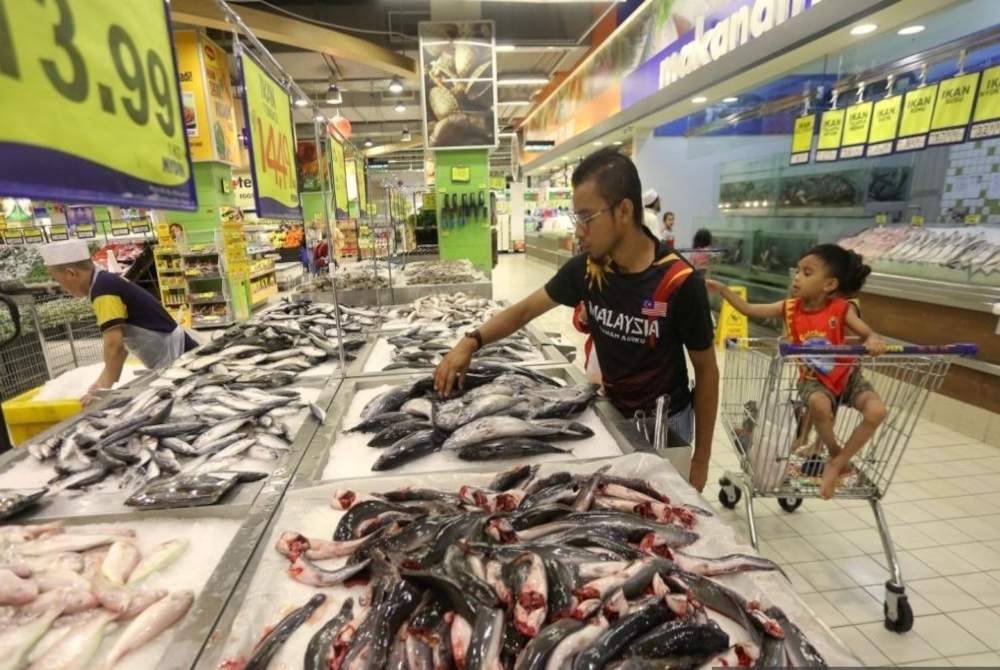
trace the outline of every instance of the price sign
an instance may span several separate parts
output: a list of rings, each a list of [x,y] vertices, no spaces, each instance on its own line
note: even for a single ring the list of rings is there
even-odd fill
[[[973,120],[969,133],[969,140],[978,140],[1000,136],[1000,66],[995,66],[986,70],[982,74]]]
[[[920,227],[924,226],[925,219],[923,215],[913,215],[911,218],[911,225],[916,227]]]
[[[848,107],[845,111],[845,121],[839,156],[841,160],[863,157],[864,147],[868,140],[872,114],[873,102],[864,102]]]
[[[149,233],[151,229],[148,221],[135,221],[130,223],[130,227],[131,233],[136,234],[140,234]]]
[[[897,134],[903,98],[900,94],[879,101],[874,104],[868,141],[865,154],[868,157],[873,157],[891,154]]]
[[[887,222],[887,215],[884,213],[880,213],[875,216],[875,221],[876,225],[880,226],[884,226]]]
[[[244,108],[250,142],[250,154],[257,214],[261,217],[292,219],[302,219],[294,152],[296,146],[288,94],[245,49],[240,49],[240,68],[244,89]]]
[[[331,173],[333,177],[334,187],[334,206],[337,220],[346,219],[349,215],[348,199],[347,176],[346,172],[343,145],[331,136],[330,145]]]
[[[128,221],[113,221],[111,224],[112,235],[117,236],[125,236],[131,233],[130,226]]]
[[[939,83],[939,89],[928,138],[928,146],[936,146],[959,143],[964,141],[974,106],[981,73],[977,72],[952,78]]]
[[[792,145],[790,160],[790,164],[793,165],[808,163],[809,159],[816,118],[814,114],[809,114],[796,118],[793,132]]]
[[[96,225],[91,223],[92,224],[81,224],[76,226],[75,234],[78,239],[90,239],[96,237]]]
[[[195,210],[196,198],[180,107],[177,76],[166,4],[161,0],[94,0],[84,3],[69,0],[15,1],[0,0],[0,87],[6,104],[0,105],[0,193],[50,200]]]
[[[964,217],[964,221],[966,225],[976,225],[980,224],[982,219],[980,214],[969,214]]]
[[[46,242],[42,229],[36,226],[32,226],[21,229],[25,242],[29,244],[38,244]]]
[[[49,231],[49,237],[51,241],[61,241],[69,239],[69,234],[68,227],[62,224],[52,225]]]
[[[845,109],[839,110],[831,110],[823,113],[821,123],[815,161],[817,162],[828,162],[837,160],[844,125]]]
[[[12,246],[24,244],[24,238],[22,232],[18,230],[7,229],[3,234],[3,237],[6,244]]]
[[[928,134],[938,93],[938,84],[908,91],[905,96],[896,145],[896,152],[919,150],[926,147]]]

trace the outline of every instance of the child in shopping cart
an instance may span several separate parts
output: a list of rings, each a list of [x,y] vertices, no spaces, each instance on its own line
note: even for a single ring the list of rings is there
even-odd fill
[[[767,304],[750,304],[718,281],[706,280],[709,291],[720,293],[739,313],[756,318],[784,318],[787,338],[793,343],[820,346],[839,345],[845,343],[845,330],[849,329],[860,337],[871,355],[885,353],[886,346],[842,296],[855,294],[860,291],[870,271],[859,255],[834,244],[823,244],[807,251],[798,262],[789,299]],[[801,397],[830,456],[823,469],[819,495],[825,499],[832,497],[839,479],[852,473],[851,459],[868,441],[886,416],[885,405],[850,357],[808,359],[803,367],[799,385]],[[864,417],[843,445],[838,444],[834,429],[834,410],[840,404],[853,406]]]

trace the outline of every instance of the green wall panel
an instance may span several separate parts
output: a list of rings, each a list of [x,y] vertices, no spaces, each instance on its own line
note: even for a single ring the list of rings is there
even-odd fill
[[[492,263],[491,233],[489,203],[489,162],[488,151],[484,149],[435,151],[436,193],[436,211],[438,224],[440,257],[445,260],[469,259],[477,268],[487,273],[491,271]],[[459,214],[445,212],[445,195],[451,201],[457,194],[459,205],[463,194],[473,202],[478,202],[479,193],[483,194],[486,206],[484,212],[475,207],[464,218]],[[469,181],[457,181],[453,179],[453,169],[458,173],[468,170]]]

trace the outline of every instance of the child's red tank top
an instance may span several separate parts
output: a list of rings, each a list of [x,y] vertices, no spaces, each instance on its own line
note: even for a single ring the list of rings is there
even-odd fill
[[[788,338],[794,343],[799,344],[823,346],[845,344],[845,321],[850,302],[842,298],[836,297],[820,310],[810,311],[803,308],[800,300],[796,298],[787,299],[784,304],[785,324]],[[850,363],[852,359],[848,357],[838,357],[835,361],[827,357],[810,359],[806,357],[803,378],[815,378],[839,397],[847,386],[852,367]]]

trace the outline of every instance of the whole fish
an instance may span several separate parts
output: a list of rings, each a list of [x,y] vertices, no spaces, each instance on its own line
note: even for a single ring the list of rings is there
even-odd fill
[[[326,587],[341,584],[367,569],[371,561],[369,558],[357,563],[347,565],[337,570],[325,570],[317,566],[303,555],[299,555],[288,569],[289,576],[300,583],[320,587]]]
[[[483,607],[478,611],[472,633],[465,664],[466,670],[491,670],[500,667],[500,653],[503,640],[505,619],[503,610]]]
[[[326,596],[320,593],[312,596],[305,604],[285,616],[256,646],[253,654],[244,666],[244,670],[266,670],[272,658],[287,640],[326,600]]]
[[[361,413],[362,420],[366,420],[381,414],[398,411],[405,402],[412,397],[413,387],[404,385],[394,387],[380,394],[366,404]]]
[[[401,422],[388,426],[377,433],[367,444],[367,446],[378,448],[391,446],[403,438],[408,436],[420,430],[426,430],[432,428],[431,424],[423,420],[410,420]]]
[[[548,625],[526,645],[517,658],[514,670],[543,670],[548,659],[558,644],[566,638],[580,630],[586,623],[570,618],[565,618]]]
[[[563,449],[539,439],[515,437],[474,444],[465,445],[459,448],[456,455],[463,460],[472,461],[495,460],[526,457],[544,454],[569,454],[570,450]]]
[[[141,560],[128,577],[127,582],[129,586],[139,583],[155,572],[162,570],[174,562],[187,551],[190,543],[186,537],[167,541],[155,547]]]
[[[388,412],[372,416],[344,432],[377,432],[397,422],[412,420],[412,415],[405,412]]]
[[[575,632],[571,633],[554,647],[545,665],[546,670],[559,670],[566,667],[572,667],[573,661],[579,653],[595,642],[608,629],[608,623],[603,617],[599,617],[595,620],[590,622]]]
[[[398,441],[382,453],[372,466],[372,471],[379,471],[391,469],[441,449],[441,442],[435,429],[424,429],[411,434]]]
[[[90,666],[90,662],[100,646],[106,626],[116,617],[114,613],[98,609],[93,616],[73,626],[69,632],[43,656],[30,666],[30,670],[81,670]]]
[[[569,439],[578,439],[592,436],[594,432],[580,423],[555,420],[547,420],[532,422],[510,416],[492,416],[476,420],[463,426],[450,435],[444,443],[443,448],[455,450],[465,446],[498,440],[503,438],[548,436],[552,439],[559,437]]]
[[[107,655],[104,667],[109,669],[115,667],[116,663],[128,654],[141,647],[180,620],[188,611],[194,600],[193,591],[179,591],[159,600],[148,607],[128,624]]]
[[[57,535],[32,541],[19,546],[18,553],[27,557],[69,552],[82,552],[114,543],[119,537],[109,534],[79,534],[75,533]]]
[[[50,609],[39,616],[25,623],[0,630],[0,649],[4,650],[0,658],[0,670],[16,670],[21,667],[28,653],[47,632],[55,619],[61,615],[61,609]]]
[[[118,540],[111,545],[101,567],[101,573],[112,583],[118,585],[124,585],[133,570],[139,562],[141,558],[139,550],[132,542],[125,540]]]
[[[495,394],[489,394],[477,398],[468,404],[464,406],[458,417],[458,426],[463,426],[477,419],[494,415],[501,414],[507,409],[518,403],[518,400],[509,395]]]
[[[353,619],[353,598],[347,598],[342,605],[340,611],[317,631],[310,640],[305,653],[304,664],[304,670],[328,670],[331,666],[333,644],[342,627]]]

